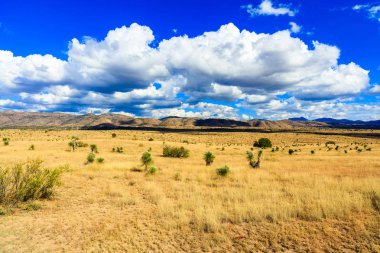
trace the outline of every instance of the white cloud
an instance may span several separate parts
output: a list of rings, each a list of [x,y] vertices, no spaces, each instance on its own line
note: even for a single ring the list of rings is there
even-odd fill
[[[380,22],[380,5],[377,1],[376,3],[372,3],[360,5],[356,5],[352,7],[352,9],[359,12],[363,12],[367,13],[368,17],[368,18],[378,20],[376,21]]]
[[[0,51],[0,109],[22,109],[28,107],[36,110],[88,112],[86,110],[130,113],[134,115],[159,115],[158,117],[172,115],[196,115],[200,117],[239,117],[237,108],[218,104],[222,102],[239,103],[250,108],[264,111],[267,105],[269,109],[281,111],[284,105],[277,96],[286,94],[303,103],[316,104],[324,101],[355,97],[369,87],[368,72],[355,63],[343,64],[339,62],[340,51],[338,47],[315,42],[311,48],[298,38],[293,38],[290,30],[294,33],[298,31],[297,24],[293,24],[291,29],[267,34],[238,29],[233,23],[221,26],[218,31],[211,31],[195,37],[177,36],[158,42],[156,47],[150,46],[154,38],[151,28],[135,24],[111,30],[104,39],[99,41],[88,37],[82,42],[74,38],[69,48],[67,60],[62,60],[50,55],[15,56],[10,51]],[[202,103],[207,99],[214,103]],[[375,85],[370,91],[378,89]]]
[[[364,119],[367,120],[380,120],[380,103],[369,104],[347,103],[341,100],[327,101],[303,101],[292,97],[287,99],[272,99],[269,103],[253,105],[244,104],[241,106],[254,110],[259,117],[270,119],[287,119],[293,117],[304,117],[312,119],[327,117],[336,118],[346,118],[356,120]]]
[[[371,94],[380,94],[380,85],[376,84],[369,90]]]
[[[290,22],[289,24],[291,27],[290,26],[290,31],[295,34],[300,32],[302,28],[302,26],[300,26],[294,22]]]
[[[254,8],[252,4],[250,4],[242,6],[242,8],[246,10],[250,15],[252,17],[260,15],[272,15],[276,16],[283,15],[293,16],[297,13],[297,9],[291,9],[291,5],[282,4],[278,4],[278,6],[274,5],[271,0],[263,0],[260,5],[255,8]]]

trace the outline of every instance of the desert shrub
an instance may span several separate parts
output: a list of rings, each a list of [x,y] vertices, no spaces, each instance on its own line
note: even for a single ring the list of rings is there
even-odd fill
[[[325,146],[331,145],[335,145],[336,143],[333,141],[327,141],[325,144]]]
[[[259,140],[254,142],[253,146],[256,147],[264,148],[268,148],[272,147],[272,143],[271,143],[270,139],[266,138],[260,138]]]
[[[188,144],[189,144],[189,141],[188,140],[184,140],[183,143]]]
[[[98,153],[98,149],[96,144],[91,144],[90,147],[91,152],[94,153]]]
[[[371,151],[373,149],[369,147],[369,148],[366,149],[366,151]]]
[[[158,170],[155,166],[151,166],[148,170],[147,168],[146,174],[151,175],[152,175],[156,174]]]
[[[147,170],[149,166],[153,164],[153,160],[151,154],[151,153],[146,151],[146,152],[143,153],[140,160],[141,160],[142,165],[145,166],[145,170]]]
[[[165,146],[163,149],[163,156],[166,157],[184,158],[190,157],[189,156],[189,150],[181,146],[182,147],[177,147]]]
[[[10,142],[10,138],[6,137],[4,137],[3,140],[3,144],[6,146],[8,146]]]
[[[99,163],[104,163],[104,158],[100,157],[95,160]]]
[[[112,135],[112,138],[116,138],[117,137],[116,133],[112,133],[111,137]]]
[[[142,167],[135,166],[131,168],[130,171],[133,172],[141,172],[144,171],[140,168]]]
[[[347,154],[348,153],[347,150],[344,150],[344,153]]]
[[[254,155],[251,151],[247,151],[246,153],[246,157],[249,162],[249,165],[253,168],[260,168],[260,159],[262,155],[263,151],[261,150],[259,150],[258,155],[257,161],[255,161],[254,156]]]
[[[311,154],[315,154],[315,151],[313,150],[311,150]]]
[[[154,141],[154,139],[153,138],[149,138],[148,141]]]
[[[293,149],[289,149],[288,151],[289,155],[292,155],[295,151]]]
[[[209,151],[205,153],[203,157],[204,161],[205,159],[206,165],[207,166],[208,166],[212,164],[215,158],[215,155],[213,154]]]
[[[223,177],[228,175],[230,172],[230,170],[228,166],[226,165],[222,167],[216,169],[216,174],[220,176],[224,176]]]
[[[180,173],[178,172],[177,172],[174,177],[175,180],[177,181],[181,181],[182,178]]]
[[[112,152],[123,153],[124,152],[123,147],[114,147],[112,150]]]
[[[35,150],[35,146],[32,144],[29,148],[29,150]]]
[[[77,141],[77,147],[85,148],[88,147],[88,144],[84,142],[80,141]]]
[[[339,150],[339,146],[338,144],[335,148],[336,152],[337,151]]]
[[[60,178],[63,168],[48,169],[41,166],[42,164],[42,160],[33,160],[25,163],[21,163],[5,169],[0,168],[0,204],[14,204],[18,202],[51,197],[54,189],[60,182]]]
[[[87,157],[87,163],[93,163],[95,160],[95,154],[93,153],[89,153]]]

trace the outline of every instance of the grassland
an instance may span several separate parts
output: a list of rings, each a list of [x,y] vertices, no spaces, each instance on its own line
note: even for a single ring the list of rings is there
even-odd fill
[[[62,175],[62,182],[51,199],[22,203],[15,206],[0,205],[0,252],[279,252],[380,252],[380,140],[332,135],[328,136],[311,134],[277,133],[167,133],[143,131],[54,131],[32,130],[2,130],[0,134],[1,139],[8,137],[11,141],[7,147],[0,144],[0,166],[5,167],[30,159],[43,159],[45,167],[55,167],[68,164],[70,169]],[[245,157],[253,142],[261,137],[270,138],[279,151],[264,150],[260,169],[252,169]],[[73,135],[85,143],[97,145],[98,152],[95,156],[105,158],[103,163],[86,164],[86,158],[91,148],[80,148],[71,153],[68,143]],[[130,170],[140,166],[141,153],[150,149],[158,173],[151,175]],[[162,157],[163,145],[182,146],[190,150],[190,157],[181,159]],[[202,158],[205,151],[211,151],[216,157],[212,166],[206,166]],[[216,176],[215,169],[228,164],[232,172],[225,177]],[[334,146],[329,150],[324,144],[328,141],[334,141],[339,147],[337,151]],[[114,147],[123,147],[124,153],[112,152]],[[289,156],[288,149],[298,150]],[[252,152],[257,155],[258,149],[254,148]],[[117,133],[113,139],[111,133]],[[33,144],[35,150],[29,150]]]

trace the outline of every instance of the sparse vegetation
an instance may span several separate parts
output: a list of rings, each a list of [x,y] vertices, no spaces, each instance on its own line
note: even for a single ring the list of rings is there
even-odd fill
[[[272,143],[270,139],[266,138],[260,138],[259,140],[254,142],[253,146],[255,147],[264,148],[270,148],[272,147]]]
[[[116,133],[112,133],[111,137],[112,135],[112,138],[116,138],[117,136],[117,134]]]
[[[217,169],[216,170],[216,174],[223,177],[227,176],[230,172],[230,168],[226,165]]]
[[[10,138],[6,137],[5,137],[2,139],[3,141],[4,146],[8,146],[10,142]]]
[[[205,153],[203,157],[204,161],[205,159],[206,165],[206,166],[210,166],[214,161],[215,157],[215,155],[209,151]]]
[[[189,150],[181,146],[182,147],[177,147],[165,146],[163,149],[163,156],[166,157],[184,158],[190,157],[189,156]]]
[[[95,157],[96,157],[94,153],[89,153],[87,156],[87,163],[93,163],[95,161]]]
[[[96,144],[91,144],[90,147],[91,152],[94,153],[98,153],[98,148]]]
[[[144,169],[147,170],[149,166],[153,164],[153,159],[150,152],[147,151],[143,153],[140,160],[141,160],[142,165],[146,168]]]
[[[49,198],[53,193],[54,188],[60,183],[60,176],[62,172],[62,168],[47,169],[42,167],[42,160],[32,160],[25,163],[17,164],[8,168],[0,168],[0,204],[15,204],[18,202],[23,202],[43,198]]]
[[[263,151],[261,150],[258,151],[258,156],[257,161],[255,161],[254,156],[254,155],[251,151],[247,151],[246,153],[246,157],[249,162],[249,165],[253,168],[260,168],[260,161]]]
[[[289,155],[292,155],[295,151],[296,150],[290,149],[288,151]]]
[[[120,153],[124,153],[124,151],[123,147],[114,147],[113,149],[112,147],[112,152]]]
[[[33,151],[34,149],[35,151],[35,145],[33,143],[29,148],[29,150]]]

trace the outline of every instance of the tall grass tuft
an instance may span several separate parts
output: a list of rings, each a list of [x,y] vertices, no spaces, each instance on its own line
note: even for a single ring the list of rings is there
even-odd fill
[[[54,189],[60,182],[60,178],[63,168],[53,168],[55,169],[42,168],[42,160],[33,160],[25,163],[17,164],[8,168],[0,168],[0,204],[15,204],[18,202],[22,202],[30,200],[51,198]]]
[[[182,147],[177,147],[165,146],[163,149],[163,156],[166,157],[184,158],[190,157],[189,156],[189,150],[181,146]]]

